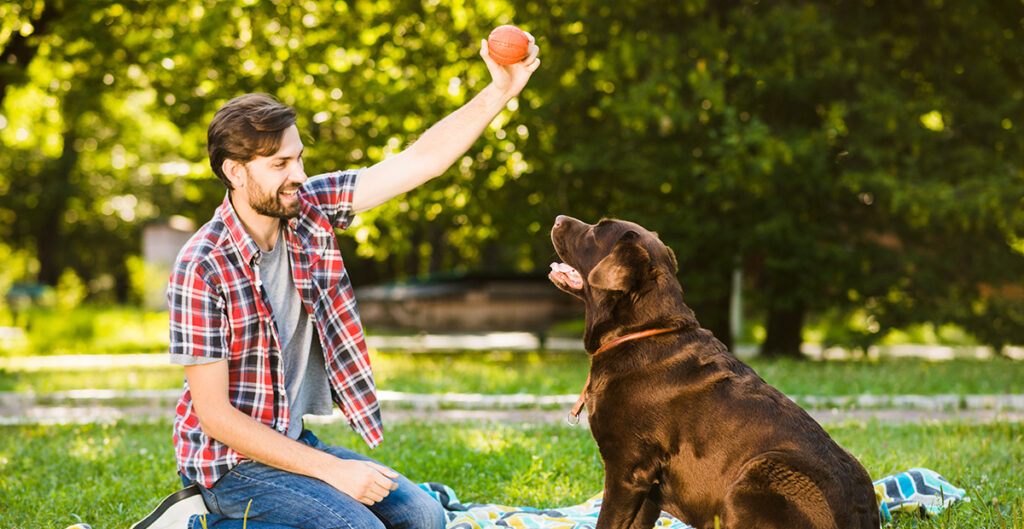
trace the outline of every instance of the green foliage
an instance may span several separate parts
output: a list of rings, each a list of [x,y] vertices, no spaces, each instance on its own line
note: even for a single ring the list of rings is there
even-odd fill
[[[953,345],[975,345],[976,343],[963,329],[953,325],[945,325],[938,327],[930,323],[926,323],[909,327],[905,329],[891,331],[882,339],[881,344],[930,344]]]
[[[552,54],[545,58],[545,72],[556,71],[560,82],[534,85],[540,104],[522,117],[533,132],[524,151],[538,155],[534,171],[563,177],[527,182],[538,206],[530,211],[541,225],[555,213],[566,211],[591,220],[607,215],[627,216],[657,230],[679,256],[683,286],[703,323],[723,337],[729,276],[738,257],[758,311],[767,314],[770,341],[773,316],[794,318],[797,324],[780,327],[798,335],[804,316],[828,308],[866,311],[884,330],[920,321],[958,321],[977,333],[1000,318],[1004,324],[994,334],[1014,341],[1024,327],[1006,306],[976,303],[984,283],[1018,284],[1024,261],[1007,243],[1020,228],[1021,173],[1017,162],[1023,144],[1010,119],[1022,109],[1022,59],[1005,44],[1019,41],[1020,6],[991,2],[966,6],[934,3],[912,17],[901,4],[841,2],[642,3],[622,6],[596,0],[576,2],[543,13],[534,2],[516,2]],[[999,300],[1019,308],[1021,297]]]
[[[59,278],[56,288],[56,306],[59,311],[69,311],[78,307],[85,298],[88,292],[88,290],[76,273],[71,269],[65,269]]]
[[[1024,5],[1012,2],[930,2],[911,8],[899,2],[822,1],[646,2],[499,0],[483,3],[357,0],[352,2],[151,1],[18,0],[0,8],[0,240],[14,251],[31,253],[40,264],[32,279],[55,286],[65,268],[73,269],[94,298],[128,300],[139,279],[139,241],[144,223],[179,214],[203,223],[225,193],[205,163],[204,129],[218,105],[248,90],[270,92],[297,109],[311,173],[373,164],[396,152],[483,87],[488,73],[476,55],[479,40],[496,24],[517,23],[537,36],[544,63],[525,90],[445,176],[359,217],[342,242],[355,282],[366,283],[451,270],[541,270],[552,256],[546,232],[557,213],[592,221],[607,215],[628,218],[656,230],[676,251],[687,296],[705,327],[729,337],[727,311],[732,269],[742,266],[750,311],[766,320],[766,351],[792,353],[808,316],[833,310],[874,322],[881,332],[923,322],[958,323],[986,344],[1024,343],[1024,288],[1022,138],[1018,121],[1024,107],[1024,59],[1019,52]],[[849,333],[836,339],[858,347],[879,333]]]
[[[15,283],[26,280],[33,275],[33,270],[37,263],[26,249],[16,250],[0,241],[0,263],[5,263],[0,269],[0,322],[6,322],[13,316],[12,312],[19,310],[29,303],[29,299],[17,299],[8,296]]]

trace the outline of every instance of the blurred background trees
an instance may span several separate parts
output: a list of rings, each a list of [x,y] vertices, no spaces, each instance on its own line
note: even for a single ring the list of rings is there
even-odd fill
[[[541,272],[554,257],[546,231],[557,213],[593,222],[606,215],[634,220],[658,232],[679,257],[681,282],[702,323],[728,342],[733,278],[742,277],[746,316],[763,321],[763,353],[797,355],[804,327],[813,319],[830,320],[828,343],[865,347],[889,331],[922,322],[955,323],[987,345],[1024,344],[1024,171],[1024,54],[1024,3],[992,0],[974,2],[681,0],[613,2],[609,0],[456,2],[445,0],[170,1],[16,0],[0,7],[0,290],[17,281],[77,284],[89,300],[126,303],[135,299],[130,264],[138,255],[144,225],[176,214],[204,223],[225,194],[205,159],[205,129],[218,105],[242,92],[265,91],[296,107],[307,144],[306,168],[312,173],[373,164],[413,141],[424,129],[465,102],[489,81],[477,44],[497,24],[514,23],[536,35],[544,63],[524,92],[447,175],[360,217],[341,240],[356,285],[455,271]]]

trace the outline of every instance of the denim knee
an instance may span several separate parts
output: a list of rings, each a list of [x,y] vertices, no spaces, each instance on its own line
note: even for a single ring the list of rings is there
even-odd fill
[[[447,523],[445,511],[441,504],[433,498],[427,495],[420,495],[407,507],[410,513],[408,529],[444,529]]]

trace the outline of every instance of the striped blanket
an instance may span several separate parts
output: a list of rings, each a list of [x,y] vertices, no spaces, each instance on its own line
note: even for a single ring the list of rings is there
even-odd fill
[[[938,514],[955,502],[969,502],[970,498],[966,496],[966,491],[952,485],[944,478],[934,471],[922,468],[913,468],[907,471],[875,481],[874,485],[883,521],[890,521],[894,513],[917,513],[923,516]]]
[[[491,529],[504,528],[527,529],[591,529],[595,527],[602,500],[601,493],[578,505],[545,509],[487,504],[461,503],[452,489],[439,483],[425,483],[420,485],[445,506],[448,523],[446,529]],[[874,482],[883,520],[890,521],[894,513],[903,512],[919,513],[923,515],[937,514],[957,501],[969,501],[964,490],[953,486],[934,471],[921,468],[916,468],[887,477]],[[678,529],[692,529],[692,527],[663,512],[655,525],[656,528]]]

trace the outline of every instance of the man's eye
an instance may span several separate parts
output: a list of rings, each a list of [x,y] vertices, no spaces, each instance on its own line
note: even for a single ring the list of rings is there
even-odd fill
[[[275,163],[275,167],[279,169],[282,169],[286,167],[286,162],[280,162],[276,164]]]

